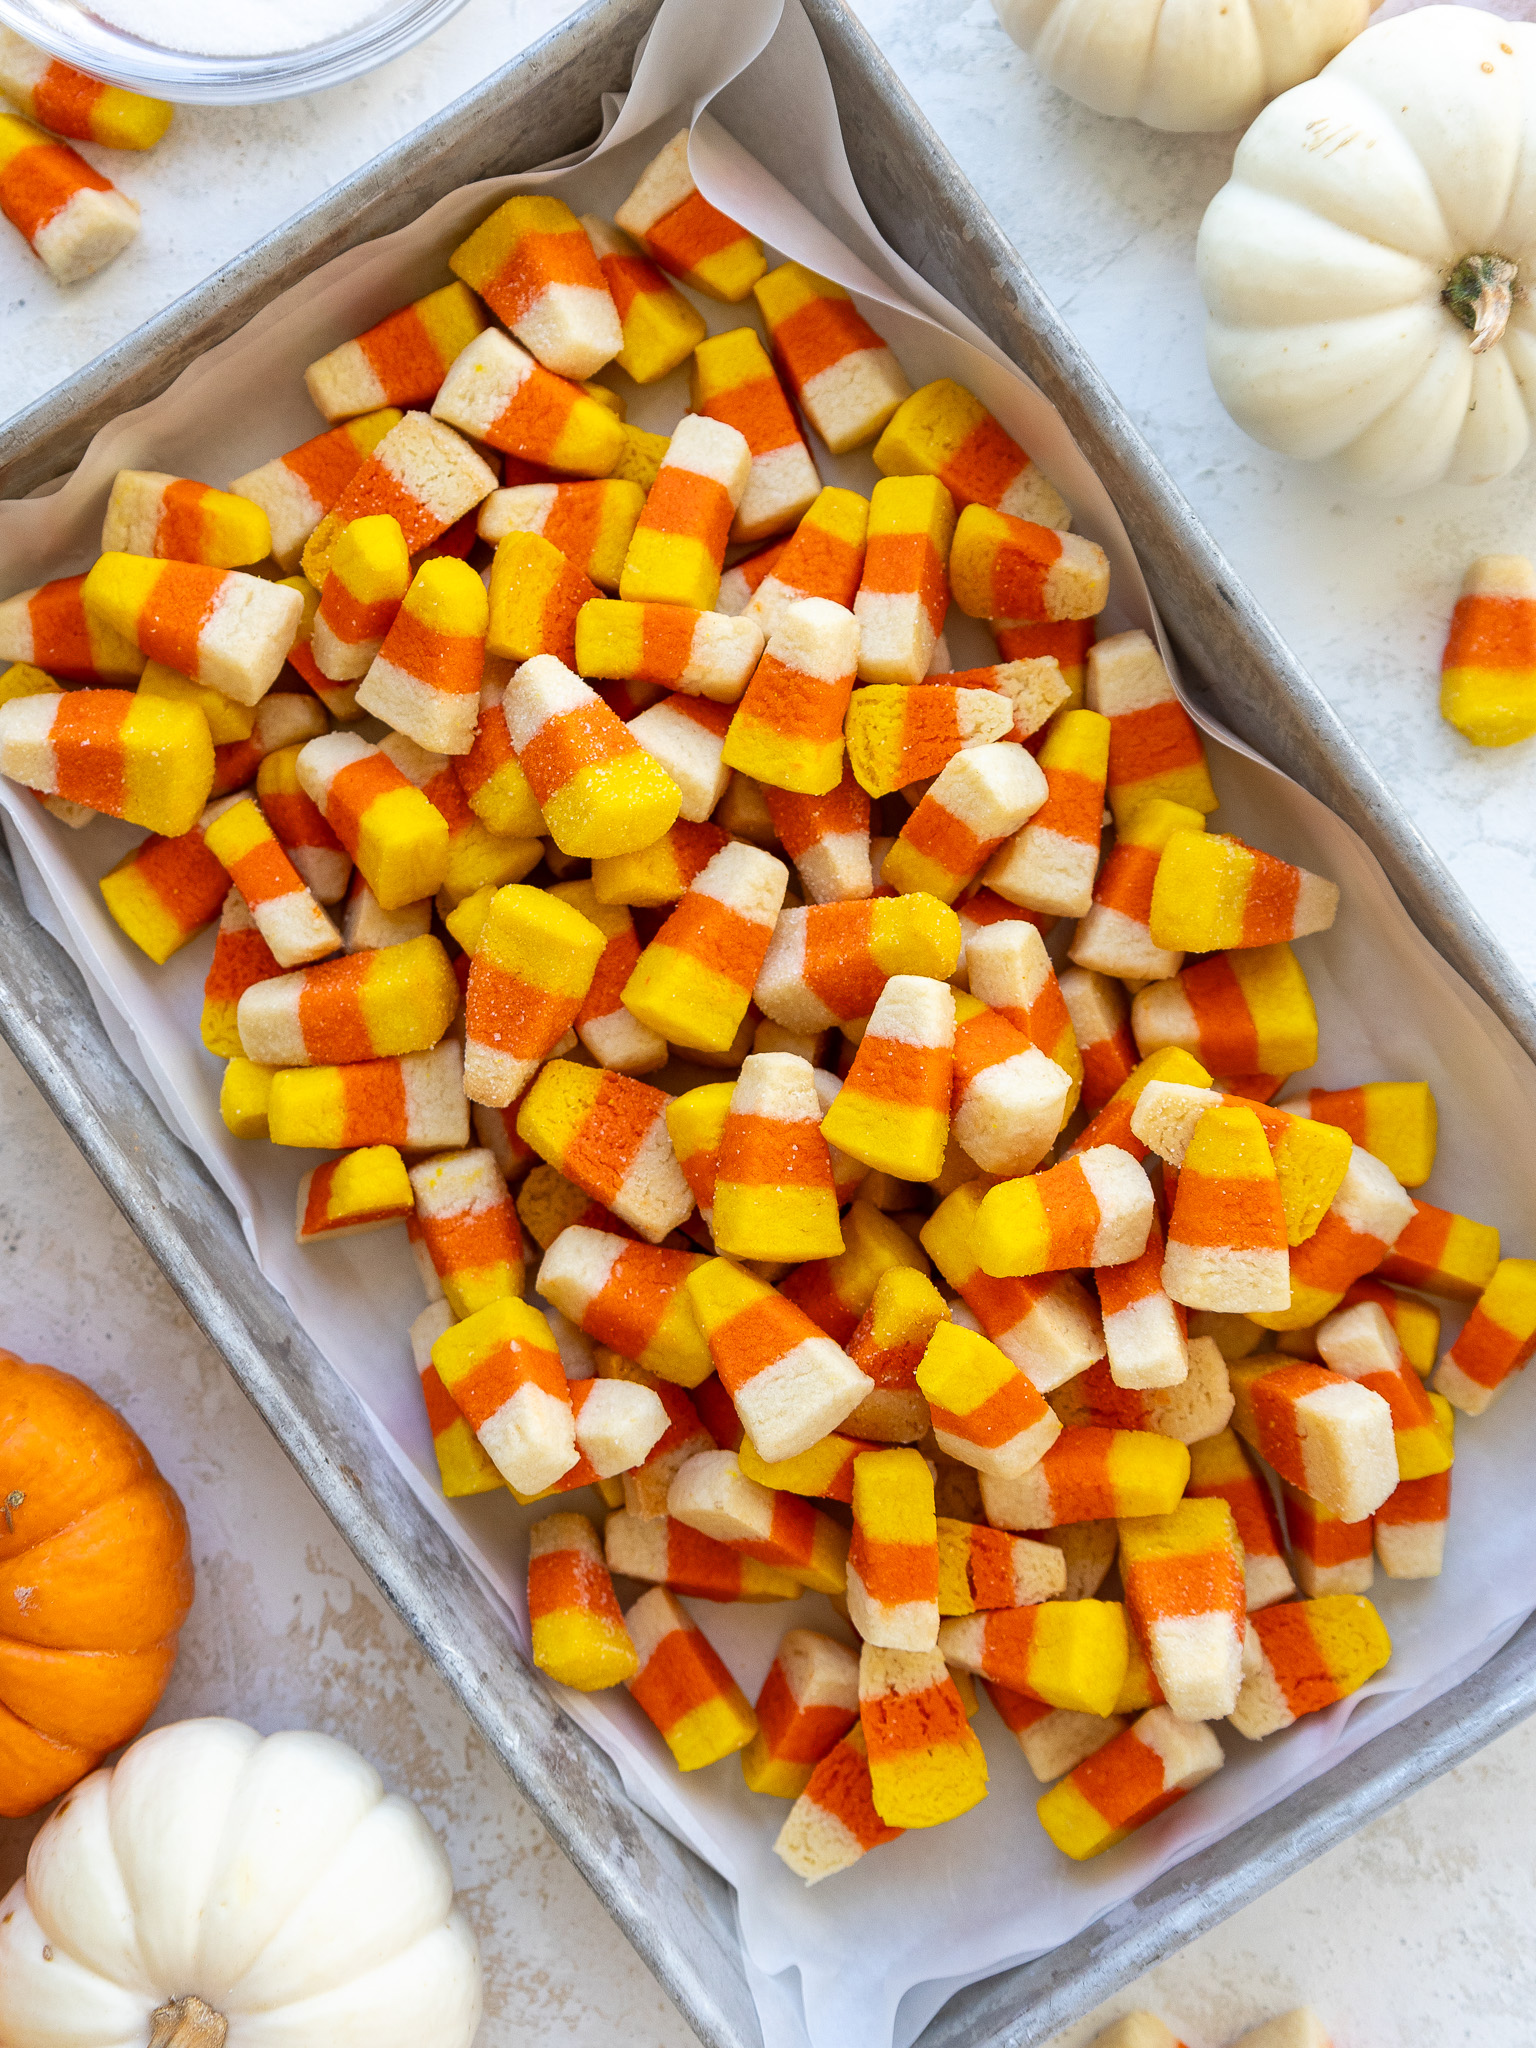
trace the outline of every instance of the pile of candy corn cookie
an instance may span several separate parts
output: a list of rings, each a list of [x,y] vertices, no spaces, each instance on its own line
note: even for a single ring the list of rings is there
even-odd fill
[[[164,136],[174,114],[171,104],[105,83],[32,46],[11,30],[0,25],[0,212],[18,231],[58,284],[76,284],[103,268],[130,245],[139,232],[140,208],[61,137],[115,150],[148,151]]]
[[[309,366],[324,432],[221,488],[145,471],[117,475],[94,567],[0,602],[0,768],[70,827],[107,813],[149,832],[100,882],[125,941],[161,963],[216,923],[201,1026],[236,1136],[332,1154],[298,1188],[299,1242],[403,1225],[429,1301],[410,1333],[446,1495],[586,1496],[532,1525],[528,1585],[535,1662],[562,1685],[627,1688],[686,1772],[738,1755],[749,1788],[787,1805],[776,1852],[811,1882],[987,1796],[976,1678],[1041,1785],[1040,1823],[1068,1857],[1104,1852],[1222,1767],[1221,1721],[1256,1742],[1359,1689],[1390,1656],[1371,1581],[1439,1574],[1449,1508],[1453,1412],[1481,1414],[1536,1347],[1536,1260],[1500,1257],[1498,1229],[1420,1200],[1436,1156],[1435,1100],[1411,1077],[1296,1091],[1320,1048],[1302,948],[1337,912],[1333,883],[1208,827],[1219,802],[1199,735],[1146,633],[1096,638],[1110,567],[1047,479],[972,394],[945,380],[912,391],[892,351],[839,287],[764,251],[696,190],[680,135],[649,166],[611,224],[534,195],[502,203],[450,257],[453,280]],[[789,1628],[753,1706],[683,1600],[772,1602],[824,1595],[827,1628]],[[650,385],[689,363],[693,403],[668,438],[635,430],[605,368]],[[954,674],[942,635],[950,605],[991,627],[997,661]],[[870,493],[821,485],[815,447],[873,452]],[[759,323],[712,336],[686,292],[756,309]],[[1471,1307],[1442,1356],[1438,1300]]]

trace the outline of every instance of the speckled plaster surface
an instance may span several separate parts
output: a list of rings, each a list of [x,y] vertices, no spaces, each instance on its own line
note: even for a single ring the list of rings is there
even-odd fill
[[[681,2048],[689,2033],[503,1775],[354,1561],[9,1055],[0,1054],[0,1344],[84,1373],[130,1417],[189,1506],[199,1593],[161,1719],[230,1711],[265,1729],[304,1724],[338,1734],[374,1758],[392,1785],[416,1797],[446,1842],[487,1962],[487,2012],[480,2048],[551,2042],[578,2048]],[[1445,490],[1384,511],[1250,444],[1225,420],[1206,383],[1190,251],[1202,210],[1227,173],[1232,138],[1165,138],[1077,109],[1042,86],[995,25],[989,0],[857,0],[853,2],[1176,478],[1517,957],[1536,972],[1530,916],[1536,753],[1474,754],[1434,714],[1434,668],[1445,614],[1465,557],[1536,543],[1530,476],[1479,495]],[[1083,2048],[1113,2015],[1141,2004],[1161,2013],[1193,2048],[1221,2048],[1263,2017],[1309,1999],[1345,2048],[1530,2048],[1536,1965],[1528,1931],[1536,1914],[1536,1725],[1517,1731],[1155,1970],[1053,2046]],[[0,313],[10,407],[39,393],[448,101],[566,12],[564,0],[475,0],[435,38],[371,78],[303,102],[230,113],[187,110],[155,156],[109,163],[146,209],[145,233],[130,256],[72,295],[55,291],[9,235],[0,241]],[[22,1867],[32,1824],[0,1822],[0,1890]]]

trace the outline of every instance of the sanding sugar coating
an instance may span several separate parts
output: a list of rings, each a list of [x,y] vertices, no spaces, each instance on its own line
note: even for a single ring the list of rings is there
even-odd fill
[[[91,13],[145,42],[170,50],[220,57],[256,57],[312,48],[371,23],[387,11],[381,0],[245,0],[241,8],[209,8],[199,0],[96,0]]]

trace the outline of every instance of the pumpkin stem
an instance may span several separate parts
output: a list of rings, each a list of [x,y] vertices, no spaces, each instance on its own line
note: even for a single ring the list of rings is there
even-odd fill
[[[229,2022],[194,1994],[170,2001],[152,2014],[152,2031],[147,2048],[224,2048]]]
[[[1502,338],[1513,309],[1518,272],[1514,262],[1493,254],[1468,255],[1456,266],[1442,294],[1443,301],[1458,320],[1471,331],[1471,352],[1483,354]]]

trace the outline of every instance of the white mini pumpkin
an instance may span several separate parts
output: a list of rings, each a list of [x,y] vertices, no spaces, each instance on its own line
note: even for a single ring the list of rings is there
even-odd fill
[[[453,1900],[452,1874],[441,1846],[411,1802],[385,1792],[376,1770],[344,1745],[321,1735],[294,1731],[264,1738],[235,1721],[207,1718],[155,1730],[75,1788],[35,1838],[25,1875],[0,1904],[0,2042],[7,2048],[424,2048],[468,2048],[480,2018],[480,1973],[475,1940]]]
[[[1209,318],[1206,355],[1216,390],[1233,419],[1260,443],[1305,460],[1338,456],[1354,481],[1375,492],[1400,493],[1442,480],[1472,485],[1506,475],[1527,451],[1536,392],[1536,311],[1526,281],[1536,282],[1536,28],[1463,7],[1435,5],[1369,29],[1318,76],[1267,107],[1239,145],[1231,180],[1213,200],[1202,223],[1196,260]]]
[[[1247,125],[1269,99],[1313,75],[1366,26],[1374,0],[993,0],[998,17],[1009,36],[1033,56],[1043,76],[1058,89],[1103,114],[1135,118],[1153,128],[1176,131],[1224,132]]]

